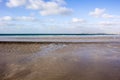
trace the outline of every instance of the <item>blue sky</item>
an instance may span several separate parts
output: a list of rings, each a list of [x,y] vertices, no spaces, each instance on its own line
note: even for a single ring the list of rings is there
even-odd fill
[[[120,8],[119,2],[120,4],[120,0],[0,0],[0,33],[97,33],[120,34]]]

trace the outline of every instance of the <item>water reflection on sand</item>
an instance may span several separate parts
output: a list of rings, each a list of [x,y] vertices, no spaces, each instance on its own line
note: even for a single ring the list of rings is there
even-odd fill
[[[0,80],[120,80],[120,43],[0,43]]]

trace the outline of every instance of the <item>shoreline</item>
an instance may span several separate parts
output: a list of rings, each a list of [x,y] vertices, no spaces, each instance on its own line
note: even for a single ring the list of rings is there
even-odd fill
[[[67,43],[71,42],[75,43],[84,42],[120,42],[120,36],[68,36],[70,37],[66,36],[68,37],[62,36],[56,36],[42,37],[43,36],[39,37],[33,36],[34,37],[30,36],[32,37],[27,37],[23,36],[25,37],[19,37],[15,36],[13,37],[0,37],[0,42],[40,42],[44,43],[49,42],[56,42],[54,43],[59,42],[67,42],[65,43],[69,42]]]

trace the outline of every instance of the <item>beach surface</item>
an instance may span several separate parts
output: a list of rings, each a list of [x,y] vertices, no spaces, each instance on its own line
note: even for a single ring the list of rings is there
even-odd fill
[[[81,42],[120,42],[120,35],[98,35],[100,36],[94,35],[95,36],[88,35],[90,36],[1,36],[0,38],[0,42],[75,42],[73,43],[78,42],[76,43]]]
[[[37,42],[0,42],[0,80],[120,80],[120,42],[114,42],[116,41],[112,42],[80,42],[76,43],[50,42],[43,42],[45,43]]]

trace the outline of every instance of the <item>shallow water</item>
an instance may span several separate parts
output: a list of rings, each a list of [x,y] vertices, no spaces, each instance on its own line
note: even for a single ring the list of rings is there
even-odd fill
[[[112,43],[108,42],[110,43],[0,43],[0,80],[120,80],[120,43]]]

